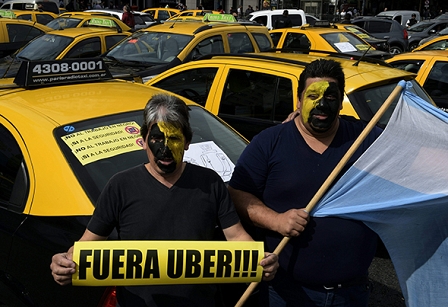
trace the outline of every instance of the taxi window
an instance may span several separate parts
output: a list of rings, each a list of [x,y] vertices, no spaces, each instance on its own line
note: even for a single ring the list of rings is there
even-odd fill
[[[293,49],[299,52],[308,53],[308,51],[311,47],[311,44],[308,38],[305,34],[300,33],[288,32],[285,39],[284,43],[283,48]]]
[[[213,81],[218,70],[218,68],[200,68],[196,69],[192,69],[181,72],[164,79],[152,85],[152,86],[176,93],[184,97],[194,101],[200,105],[205,106]]]
[[[219,54],[224,53],[224,49],[222,37],[220,35],[216,35],[218,36],[209,37],[205,39],[198,43],[192,52],[193,54],[193,58],[196,58],[200,56],[211,54]]]
[[[267,16],[261,16],[254,18],[254,21],[257,23],[261,24],[265,26],[267,26]]]
[[[260,51],[267,51],[271,49],[272,47],[271,43],[269,39],[265,34],[261,33],[254,33],[252,32],[253,37],[254,37]]]
[[[447,110],[448,106],[448,62],[437,61],[432,67],[430,72],[423,86],[423,87],[428,93],[434,101],[436,105]]]
[[[361,52],[366,51],[370,46],[364,42],[351,32],[341,32],[337,33],[333,33],[321,34],[321,35],[333,48],[339,52],[343,53],[348,52],[353,52],[357,51]]]
[[[94,57],[98,56],[102,53],[101,46],[101,42],[100,38],[96,37],[94,38],[90,38],[82,41],[78,43],[73,47],[71,49],[65,56],[65,58],[81,58]]]
[[[158,14],[158,18],[159,22],[161,20],[165,20],[169,18],[170,18],[170,16],[167,11],[159,10]]]
[[[47,23],[54,19],[51,15],[43,14],[37,14],[36,17],[37,22],[44,25],[49,24]]]
[[[63,153],[89,198],[95,203],[101,191],[111,176],[118,172],[149,162],[145,151],[139,148],[135,150],[127,150],[125,146],[117,144],[121,137],[112,126],[138,127],[132,130],[136,138],[125,144],[141,144],[141,138],[139,134],[140,125],[142,121],[142,110],[118,114],[70,124],[57,128],[55,132],[56,139]],[[235,164],[247,144],[243,139],[237,136],[235,132],[226,126],[205,110],[197,106],[189,106],[190,122],[193,133],[192,144],[213,141],[225,154]],[[88,141],[88,132],[94,129],[105,133],[97,134],[92,146],[99,149],[89,149],[81,143],[76,144],[76,149],[81,151],[75,154],[70,146],[72,142]],[[80,161],[85,157],[92,160],[87,163]],[[85,133],[86,137],[79,138],[75,135]],[[196,165],[195,161],[187,161]],[[67,136],[68,140],[64,141]]]
[[[109,35],[111,36],[106,36],[105,41],[106,39],[106,49],[108,50],[115,45],[128,36],[126,35]]]
[[[279,41],[283,33],[281,32],[277,32],[273,33],[270,33],[271,38],[273,42],[275,48],[277,48],[278,44]]]
[[[31,42],[23,49],[16,54],[17,59],[38,60],[54,60],[73,40],[73,38],[66,37],[55,35],[46,34],[46,35],[41,36]]]
[[[293,94],[292,83],[290,79],[284,78],[269,74],[235,69],[231,69],[228,75],[222,96],[219,111],[220,114],[232,115],[240,117],[246,117],[274,121],[283,121],[293,110]]]
[[[394,68],[396,68],[410,72],[414,73],[418,73],[422,65],[425,61],[421,60],[404,60],[402,61],[398,61],[390,63]]]
[[[371,119],[391,93],[401,79],[391,80],[390,79],[389,84],[378,85],[353,92],[348,95],[350,102],[361,119]],[[412,87],[407,90],[427,101],[431,101],[431,99],[428,95],[415,80],[411,80]],[[384,128],[389,120],[397,103],[398,103],[399,95],[398,95],[389,108],[378,122],[378,126]]]
[[[7,30],[10,43],[11,42],[18,42],[29,41],[38,36],[44,33],[44,32],[38,29],[31,26],[25,25],[7,24]]]
[[[9,132],[7,128],[0,124],[0,206],[19,211],[25,206],[26,201],[29,190],[28,180],[29,180],[27,172],[24,163],[22,152],[13,135]]]
[[[82,19],[61,17],[53,20],[47,23],[46,25],[51,28],[57,30],[59,30],[67,28],[74,28],[78,26]],[[89,25],[88,21],[85,21],[82,26],[84,27],[88,27]]]
[[[17,16],[17,19],[26,20],[32,20],[32,18],[31,14],[23,14],[19,16]]]
[[[446,39],[436,42],[429,45],[424,48],[420,49],[423,50],[447,50],[448,48],[448,40]]]
[[[247,33],[229,33],[227,36],[230,48],[230,52],[233,53],[239,53],[254,52],[254,48],[253,47],[250,39]]]

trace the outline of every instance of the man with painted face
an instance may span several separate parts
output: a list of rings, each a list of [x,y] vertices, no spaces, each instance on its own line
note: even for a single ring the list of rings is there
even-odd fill
[[[107,184],[99,197],[95,210],[84,234],[80,240],[105,240],[115,228],[121,240],[213,240],[217,221],[227,240],[253,241],[242,226],[226,187],[219,175],[212,170],[183,162],[184,151],[188,149],[193,134],[189,122],[188,106],[179,98],[169,95],[154,95],[145,107],[141,134],[144,141],[143,146],[150,161],[114,175]],[[167,285],[128,287],[117,287],[118,306],[124,307],[155,306],[215,306],[216,285]],[[75,271],[71,248],[68,252],[54,255],[50,266],[55,281],[62,285],[70,284],[72,275]],[[261,263],[264,271],[263,278],[268,281],[273,278],[278,266],[278,259],[276,255],[267,253]]]
[[[340,64],[333,60],[320,59],[309,63],[300,76],[298,91],[298,111],[294,119],[263,131],[252,140],[239,159],[229,185],[231,196],[242,219],[254,227],[254,232],[265,240],[267,250],[273,251],[285,235],[291,238],[279,256],[280,266],[274,279],[261,285],[262,295],[260,306],[267,301],[271,307],[286,306],[319,306],[358,307],[367,306],[369,292],[368,269],[376,251],[377,235],[361,222],[333,217],[318,218],[310,217],[304,209],[366,125],[359,121],[349,121],[340,117],[345,83],[344,74]],[[375,128],[368,136],[347,164],[342,173],[365,151],[382,131]]]

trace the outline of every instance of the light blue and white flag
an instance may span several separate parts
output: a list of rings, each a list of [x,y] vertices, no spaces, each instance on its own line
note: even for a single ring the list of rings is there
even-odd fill
[[[337,216],[363,221],[381,237],[392,259],[406,303],[408,307],[437,307],[448,306],[448,114],[440,110],[405,89],[384,132],[341,178],[312,211],[312,216]]]

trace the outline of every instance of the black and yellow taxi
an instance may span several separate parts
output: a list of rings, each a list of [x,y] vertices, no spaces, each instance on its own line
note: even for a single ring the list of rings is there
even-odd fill
[[[93,14],[73,14],[61,16],[58,17],[48,23],[47,26],[55,30],[60,30],[68,28],[72,28],[87,27],[91,26],[90,23],[93,18],[93,24],[99,18],[107,20],[111,20],[113,24],[114,24],[118,31],[126,32],[130,32],[131,28],[125,24],[120,20],[112,16],[102,16],[102,14],[96,14],[98,15]]]
[[[192,17],[196,17],[200,19],[201,18],[207,14],[220,14],[220,12],[219,11],[211,10],[203,10],[193,9],[191,10],[184,10],[170,17],[169,19],[179,18]]]
[[[30,10],[12,10],[18,20],[19,19],[27,20],[39,23],[45,25],[49,22],[58,17],[58,15],[54,13],[46,11]]]
[[[110,79],[110,75],[100,58],[34,62],[22,62],[23,67],[13,83],[0,87],[0,226],[0,301],[2,306],[26,307],[35,306],[58,307],[86,306],[107,307],[115,306],[113,289],[101,287],[61,287],[54,281],[49,268],[52,255],[65,251],[80,238],[93,211],[96,200],[109,178],[117,172],[147,162],[147,156],[141,145],[140,128],[143,118],[143,108],[152,96],[166,91],[132,82]],[[192,143],[189,150],[185,152],[184,160],[214,169],[227,182],[237,160],[247,143],[237,132],[202,107],[188,100],[182,99],[188,104],[193,135]]]
[[[159,7],[161,8],[148,8],[141,11],[145,13],[150,13],[156,21],[161,22],[162,22],[179,13],[180,13],[180,9],[170,8],[165,8]]]
[[[355,34],[349,30],[340,28],[326,21],[316,21],[314,25],[308,25],[271,30],[270,35],[277,49],[282,49],[286,51],[295,51],[313,54],[313,50],[323,51],[327,51],[331,53],[343,53],[349,55],[359,56],[363,55],[369,57],[381,59],[390,58],[390,53],[377,50]]]
[[[430,50],[426,51],[421,51],[409,52],[395,55],[392,59],[385,60],[394,67],[417,74],[415,79],[426,91],[431,97],[435,104],[439,107],[447,111],[448,109],[448,51],[442,50]]]
[[[53,30],[33,40],[11,56],[11,60],[5,64],[0,65],[0,72],[5,77],[14,77],[22,61],[49,60],[58,60],[66,58],[80,58],[95,57],[104,53],[119,42],[129,36],[131,32],[123,32],[117,27],[115,22],[111,20],[98,17],[94,18],[89,21],[89,27],[73,28],[69,28],[62,30]]]
[[[340,29],[345,29],[350,31],[365,41],[376,49],[381,51],[390,52],[390,49],[389,44],[387,39],[374,37],[364,29],[356,25],[352,24],[336,24],[334,25]]]
[[[300,73],[308,63],[322,57],[295,53],[287,53],[265,52],[261,53],[218,55],[184,64],[173,68],[150,80],[146,84],[173,92],[193,100],[224,120],[250,140],[256,134],[268,127],[281,123],[297,106],[298,95],[297,90]],[[395,87],[400,80],[410,80],[413,85],[412,91],[430,102],[432,100],[414,79],[415,75],[406,71],[395,69],[383,62],[379,64],[365,60],[354,60],[340,57],[329,57],[341,63],[345,74],[346,82],[342,114],[366,121],[370,120]],[[392,106],[379,122],[379,126],[385,126],[392,112]]]
[[[119,75],[123,73],[138,75],[145,80],[170,68],[208,54],[255,52],[266,51],[271,49],[273,45],[267,29],[261,25],[235,23],[233,15],[219,14],[205,15],[203,21],[167,21],[136,32],[131,36],[121,42],[104,55],[104,59],[109,68],[114,75]]]
[[[441,35],[439,36],[437,35],[428,40],[411,51],[414,52],[422,51],[437,50],[448,50],[448,35]],[[448,27],[445,32],[448,33]]]
[[[52,30],[52,29],[41,24],[24,20],[17,19],[13,11],[7,10],[0,10],[0,58],[4,57],[13,53],[22,47],[31,40]]]

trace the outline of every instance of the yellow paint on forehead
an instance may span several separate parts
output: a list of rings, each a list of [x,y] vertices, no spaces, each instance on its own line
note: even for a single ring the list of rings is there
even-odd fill
[[[301,114],[303,119],[305,123],[308,122],[311,110],[315,108],[319,102],[323,97],[325,92],[329,86],[329,82],[327,81],[319,81],[313,83],[309,85],[305,92],[303,97],[302,108],[302,112]],[[313,99],[309,98],[309,96],[317,96],[317,98]]]
[[[181,163],[183,159],[184,149],[185,143],[185,139],[181,129],[176,127],[171,124],[163,122],[157,122],[158,125],[161,132],[164,133],[165,139],[165,145],[171,150],[174,159],[177,164]]]

